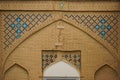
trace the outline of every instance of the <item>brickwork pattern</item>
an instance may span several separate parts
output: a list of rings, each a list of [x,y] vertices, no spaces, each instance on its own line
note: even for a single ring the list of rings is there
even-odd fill
[[[71,20],[83,25],[84,26],[88,28],[92,31],[96,33],[98,35],[103,39],[107,41],[110,45],[114,47],[114,49],[116,49],[117,51],[118,47],[118,30],[117,32],[118,28],[118,15],[91,15],[87,14],[89,15],[79,14],[65,14],[64,17],[69,20]]]
[[[5,32],[4,40],[5,38],[4,45],[5,45],[4,49],[8,48],[11,44],[12,46],[12,44],[15,40],[20,38],[23,34],[25,34],[26,31],[30,31],[31,29],[37,25],[41,24],[42,23],[47,20],[47,19],[52,18],[52,14],[50,13],[44,13],[40,14],[42,13],[35,14],[31,13],[33,14],[29,13],[31,14],[24,13],[26,14],[16,14],[18,13],[14,14],[10,13],[11,14],[3,14],[3,16],[2,16],[4,20],[4,29],[5,27],[4,34]]]
[[[118,28],[118,15],[99,15],[95,14],[97,15],[84,14],[80,13],[82,14],[66,14],[68,13],[64,14],[64,18],[69,19],[67,20],[71,20],[83,25],[84,26],[85,26],[89,29],[94,32],[99,36],[106,41],[116,50],[118,50],[118,30],[117,32]],[[2,16],[4,20],[4,25],[3,25],[5,29],[4,30],[5,35],[4,36],[5,41],[4,42],[4,46],[5,44],[4,49],[5,49],[9,48],[10,44],[11,46],[13,42],[17,39],[21,38],[23,34],[25,34],[26,31],[30,31],[31,29],[37,25],[38,25],[49,19],[50,19],[54,16],[50,13],[33,13],[35,14],[29,13],[29,14],[27,13],[23,14],[13,13],[15,14],[12,13],[8,14],[3,14],[3,16]]]

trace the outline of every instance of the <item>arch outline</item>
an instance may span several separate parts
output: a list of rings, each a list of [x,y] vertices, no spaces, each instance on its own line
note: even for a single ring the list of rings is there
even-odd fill
[[[17,66],[24,70],[27,74],[27,76],[28,80],[29,80],[29,74],[28,70],[21,65],[17,63],[13,63],[10,67],[9,65],[9,69],[8,67],[4,72],[4,78],[5,80],[5,76],[8,71],[14,67]]]
[[[108,64],[105,64],[103,65],[96,70],[94,74],[94,79],[97,77],[95,77],[97,73],[98,72],[105,67],[108,67],[109,68],[117,74],[115,75],[118,75],[119,80],[120,78],[118,72],[112,67]]]

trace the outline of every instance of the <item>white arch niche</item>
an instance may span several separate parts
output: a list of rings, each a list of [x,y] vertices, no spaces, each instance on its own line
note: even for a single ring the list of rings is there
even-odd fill
[[[71,65],[63,61],[59,61],[61,62],[57,62],[56,64],[52,65],[45,70],[43,76],[44,74],[44,80],[80,80],[80,73]]]

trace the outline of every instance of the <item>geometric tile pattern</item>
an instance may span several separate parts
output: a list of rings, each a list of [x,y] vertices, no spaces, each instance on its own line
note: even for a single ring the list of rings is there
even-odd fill
[[[25,14],[23,13],[24,14],[12,13],[8,14],[4,13],[2,16],[2,17],[4,20],[3,25],[5,29],[4,30],[5,33],[4,38],[5,39],[4,46],[5,44],[4,49],[5,49],[9,47],[11,45],[12,45],[13,42],[17,39],[21,38],[23,34],[27,31],[29,31],[34,27],[39,24],[43,23],[45,21],[50,18],[52,18],[52,14],[50,13],[33,13],[35,14],[28,13],[30,14],[26,13]]]
[[[89,15],[83,14],[64,14],[64,17],[69,20],[75,21],[80,24],[84,26],[85,27],[89,28],[90,30],[94,32],[98,35],[103,39],[107,41],[110,45],[114,47],[114,49],[116,49],[117,51],[118,47],[118,33],[117,29],[118,31],[118,25],[117,27],[118,23],[118,15],[91,15],[87,14]]]
[[[53,51],[43,51],[42,54],[42,70],[43,70],[49,65],[54,62],[55,62],[55,61],[57,57],[57,53],[56,53]]]
[[[102,31],[100,33],[101,37],[104,38],[106,34],[105,28],[106,29],[107,27],[107,31],[110,31],[112,27],[110,26],[112,25],[109,25],[105,26],[105,23],[108,22],[104,19],[101,20],[102,25],[97,25],[95,26],[96,30],[97,30],[101,29]]]
[[[8,14],[4,13],[3,15],[2,13],[2,17],[4,20],[3,24],[4,28],[5,35],[4,36],[5,41],[4,42],[4,49],[6,49],[17,39],[21,38],[23,34],[27,31],[29,31],[34,27],[37,25],[42,23],[47,20],[52,18],[53,17],[51,13],[22,13],[23,14],[16,13],[12,13]],[[118,15],[93,15],[87,14],[89,15],[83,14],[64,14],[64,16],[66,19],[75,21],[90,29],[90,30],[94,32],[109,43],[112,46],[117,50],[118,48],[118,31],[117,33],[118,25],[117,27],[118,19]]]
[[[10,24],[10,26],[13,30],[16,26],[17,30],[16,31],[17,35],[16,38],[20,38],[21,36],[22,31],[21,28],[22,27],[25,29],[28,27],[26,23],[21,24],[21,18],[19,17],[15,20],[17,21],[16,25],[14,22]]]
[[[80,68],[81,64],[80,65],[81,61],[81,55],[79,51],[75,52],[77,51],[62,51],[52,50],[48,50],[50,51],[44,50],[46,51],[42,51],[42,70],[44,71],[45,68],[57,60],[59,56],[60,61],[61,60],[63,60],[67,61],[72,64],[79,68]]]
[[[80,68],[81,64],[81,56],[79,52],[79,54],[77,53],[64,53],[62,57],[64,58],[62,59],[64,59],[71,63],[79,68]]]

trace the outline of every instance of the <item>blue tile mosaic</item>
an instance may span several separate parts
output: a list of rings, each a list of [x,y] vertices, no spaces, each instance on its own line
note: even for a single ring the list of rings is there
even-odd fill
[[[5,31],[5,37],[4,35],[5,39],[4,45],[5,45],[4,49],[7,49],[16,39],[20,39],[23,35],[23,33],[24,35],[26,31],[30,31],[31,29],[37,25],[42,23],[50,18],[52,18],[52,14],[50,13],[36,13],[38,14],[32,13],[26,13],[28,14],[24,13],[20,13],[22,14],[16,13],[12,13],[12,12],[8,14],[4,13],[3,13],[2,17],[4,20],[4,24],[3,24],[5,29],[4,33]]]
[[[17,34],[16,38],[19,39],[21,36],[22,31],[21,28],[22,27],[26,28],[27,26],[27,24],[25,22],[22,26],[21,23],[22,19],[18,17],[16,20],[17,21],[16,25],[15,23],[11,23],[10,27],[13,29],[16,27],[17,28],[16,32]]]
[[[105,23],[108,22],[104,19],[101,20],[102,26],[98,25],[96,26],[96,30],[97,30],[101,29],[102,31],[100,33],[102,38],[105,38],[103,37],[107,34],[106,33],[105,29],[108,29],[110,32],[110,29],[113,27],[109,26],[111,25],[105,26]]]
[[[74,14],[76,13],[66,14],[68,13],[64,14],[65,19],[72,21],[74,21],[89,29],[95,33],[103,39],[107,41],[111,46],[113,46],[114,49],[118,50],[118,30],[117,32],[118,28],[118,20],[119,16],[118,18],[119,15],[115,13],[114,15],[112,14],[104,14],[106,13],[99,14],[95,13],[97,14],[84,14],[80,13]]]

